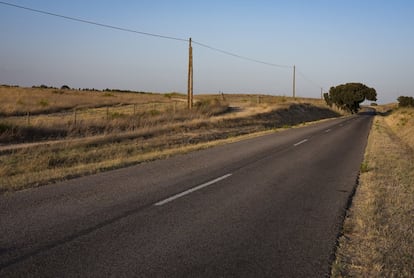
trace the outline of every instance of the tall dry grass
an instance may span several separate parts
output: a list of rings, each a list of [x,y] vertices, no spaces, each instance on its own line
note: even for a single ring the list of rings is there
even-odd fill
[[[0,116],[26,115],[28,112],[32,114],[45,114],[78,108],[89,108],[118,105],[119,104],[136,104],[160,102],[165,102],[171,100],[171,94],[132,93],[120,93],[109,91],[92,91],[70,90],[64,90],[52,88],[31,88],[6,86],[2,85],[0,88]],[[175,97],[182,98],[184,97],[177,94]]]
[[[115,132],[121,132],[133,130],[160,122],[181,117],[188,118],[185,108],[185,97],[179,94],[125,93],[110,91],[92,91],[64,90],[49,88],[28,88],[4,86],[0,86],[0,143],[12,143],[31,142],[39,140],[48,140],[90,136]]]
[[[392,130],[404,143],[409,145],[414,150],[414,128],[413,130],[414,122],[414,108],[400,108],[385,118],[386,123]]]
[[[5,111],[0,121],[0,143],[13,144],[0,146],[0,192],[17,190],[40,185],[50,182],[116,168],[195,149],[210,146],[214,141],[231,140],[236,137],[299,124],[306,122],[338,116],[319,100],[299,99],[294,100],[284,97],[244,95],[208,95],[196,96],[193,110],[186,109],[185,96],[177,94],[137,94],[110,92],[82,92],[75,90],[65,90],[62,94],[53,92],[56,89],[20,88],[7,88],[9,96],[0,107]],[[28,102],[36,106],[40,99],[48,99],[49,107],[32,108],[39,114],[28,117],[18,115],[26,110],[17,102],[23,94]],[[77,110],[63,111],[65,107],[77,107]],[[6,109],[7,103],[14,108]],[[8,113],[15,116],[3,116]],[[59,95],[55,101],[55,95]]]
[[[414,277],[414,156],[413,145],[414,127],[414,109],[400,109],[387,116],[377,116],[370,135],[364,162],[361,168],[360,183],[344,224],[343,235],[339,241],[339,247],[337,251],[337,258],[333,266],[332,277]]]
[[[198,118],[208,118],[219,115],[223,117],[245,117],[262,113],[267,113],[277,108],[288,107],[293,103],[310,103],[315,106],[324,107],[322,100],[308,99],[294,99],[286,97],[259,95],[197,95],[195,101],[195,108],[192,112],[186,109],[186,96],[177,93],[163,94],[122,93],[111,91],[92,91],[64,90],[49,88],[29,88],[0,86],[0,143],[18,143],[102,135],[106,134],[133,131],[138,129],[191,120]],[[237,113],[229,113],[231,108],[237,107]]]

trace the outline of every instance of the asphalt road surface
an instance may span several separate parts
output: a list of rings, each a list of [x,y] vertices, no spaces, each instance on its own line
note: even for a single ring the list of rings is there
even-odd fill
[[[320,123],[213,148],[171,158],[6,195],[0,196],[0,277],[328,277],[345,209],[355,188],[373,116],[365,114]]]

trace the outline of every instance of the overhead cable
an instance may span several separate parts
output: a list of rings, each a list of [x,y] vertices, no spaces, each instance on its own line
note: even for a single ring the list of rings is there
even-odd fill
[[[11,6],[17,8],[26,10],[46,15],[62,18],[69,20],[88,24],[117,30],[126,32],[155,37],[172,40],[181,41],[188,41],[188,39],[179,38],[175,37],[157,34],[139,31],[131,29],[105,24],[93,21],[77,18],[63,15],[41,10],[31,8],[10,3],[6,2],[0,1],[0,4]]]
[[[101,23],[94,21],[68,16],[60,14],[54,13],[48,11],[36,9],[7,2],[1,1],[0,0],[0,4],[29,11],[37,13],[51,16],[73,21],[97,26],[116,30],[126,32],[138,34],[148,36],[177,41],[188,42],[188,39],[158,34],[140,31],[112,25]],[[220,53],[240,59],[265,65],[275,67],[288,69],[293,68],[292,66],[272,63],[251,58],[218,48],[193,40],[192,42],[197,45]],[[304,79],[318,87],[322,87],[317,84],[311,80],[307,78],[304,74],[299,71],[298,72]]]
[[[224,50],[214,47],[198,42],[193,40],[193,43],[203,47],[207,48],[211,50],[225,54],[231,56],[241,59],[249,61],[266,65],[275,67],[284,68],[292,68],[292,66],[276,64],[258,60],[247,57],[232,53],[228,51]]]
[[[323,88],[323,86],[321,86],[315,82],[308,78],[300,71],[296,69],[297,73],[304,79],[315,86],[319,88]]]
[[[1,4],[25,10],[42,14],[61,18],[69,20],[88,24],[117,30],[127,32],[166,39],[188,42],[188,39],[181,38],[163,35],[146,32],[125,28],[116,26],[83,19],[50,12],[49,11],[41,10],[19,5],[14,4],[2,1],[0,1],[0,5]],[[208,45],[197,41],[193,41],[193,43],[202,47],[227,55],[235,57],[241,59],[270,66],[282,68],[291,68],[291,66],[276,64],[258,60],[247,57],[214,47]]]

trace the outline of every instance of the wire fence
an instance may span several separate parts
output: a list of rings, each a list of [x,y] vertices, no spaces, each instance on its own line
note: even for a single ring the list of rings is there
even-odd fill
[[[87,123],[99,123],[110,122],[117,119],[124,119],[134,117],[157,116],[155,115],[172,113],[173,114],[186,109],[187,106],[185,102],[181,101],[173,101],[169,102],[157,102],[141,104],[133,104],[109,106],[94,108],[80,108],[76,107],[69,111],[47,114],[37,115],[33,115],[29,112],[24,116],[7,117],[7,123],[20,126],[32,126],[45,127],[66,125],[70,126],[74,126]]]

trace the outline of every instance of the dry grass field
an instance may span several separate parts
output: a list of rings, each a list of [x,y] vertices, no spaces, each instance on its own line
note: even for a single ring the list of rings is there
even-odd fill
[[[0,95],[1,99],[0,108],[0,115],[7,116],[26,115],[28,112],[33,115],[42,114],[46,114],[71,110],[75,108],[82,109],[128,104],[141,104],[157,102],[167,102],[173,96],[184,97],[177,94],[164,94],[139,93],[139,98],[136,93],[131,92],[119,93],[112,91],[80,90],[71,90],[51,88],[42,88],[38,87],[32,88],[28,88],[2,85],[0,88]]]
[[[320,100],[258,95],[196,95],[194,109],[190,111],[186,108],[186,95],[174,93],[168,94],[98,91],[61,90],[50,88],[27,88],[0,86],[0,193],[8,192],[41,185],[56,181],[135,164],[176,154],[203,148],[263,132],[267,132],[308,122],[339,116]]]
[[[174,93],[166,94],[129,92],[64,90],[51,88],[28,88],[0,86],[0,194],[42,185],[66,179],[153,160],[267,133],[313,121],[340,116],[337,112],[330,110],[321,100],[260,95],[195,95],[195,107],[190,112],[186,107],[186,95]],[[397,109],[390,107],[379,106],[369,139],[364,161],[361,167],[360,183],[346,218],[332,270],[332,277],[414,277],[414,197],[414,109]],[[391,113],[387,111],[391,108],[395,110]]]
[[[414,277],[414,145],[414,109],[396,109],[391,113],[383,113],[376,117],[369,139],[364,162],[361,168],[360,184],[356,193],[344,224],[343,235],[339,241],[339,247],[337,251],[337,258],[332,270],[332,277]]]

